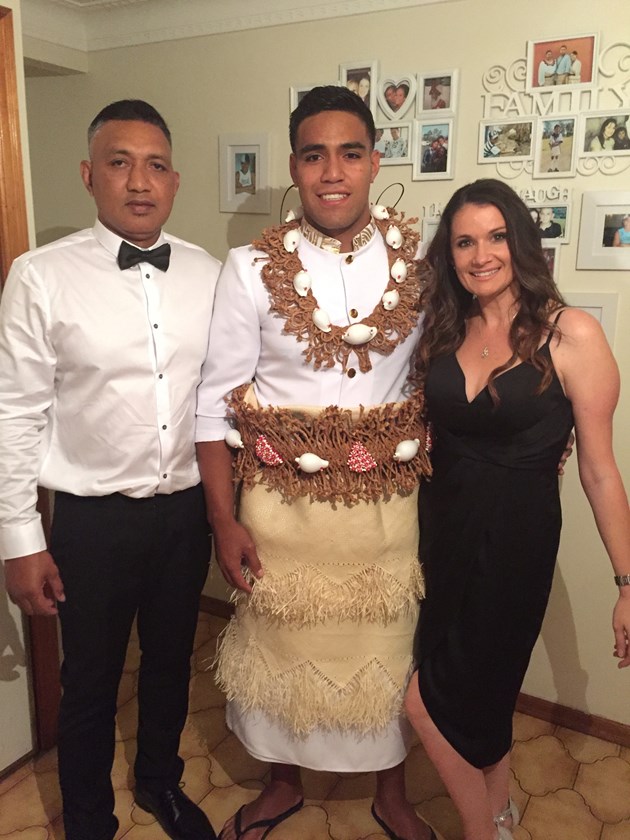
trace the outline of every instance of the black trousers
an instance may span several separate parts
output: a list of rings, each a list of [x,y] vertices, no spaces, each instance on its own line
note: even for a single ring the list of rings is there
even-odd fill
[[[114,755],[116,700],[132,623],[136,615],[141,653],[138,689],[139,708],[135,781],[145,789],[156,791],[178,784],[184,764],[178,756],[179,740],[187,713],[191,655],[198,614],[199,598],[207,573],[210,556],[210,540],[201,485],[181,492],[136,500],[119,494],[102,497],[79,497],[64,493],[56,494],[50,551],[59,567],[67,599],[58,605],[64,655],[61,673],[63,691],[59,722],[59,771],[67,840],[112,840],[117,829],[111,774]]]

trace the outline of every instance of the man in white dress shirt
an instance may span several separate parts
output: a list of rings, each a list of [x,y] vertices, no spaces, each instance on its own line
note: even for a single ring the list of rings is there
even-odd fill
[[[162,232],[178,188],[179,176],[172,167],[170,132],[157,110],[141,100],[125,100],[106,106],[88,129],[89,159],[81,163],[81,177],[99,212],[95,225],[18,257],[10,272],[0,308],[0,547],[9,595],[29,615],[59,615],[64,652],[59,737],[59,768],[66,840],[112,840],[118,828],[110,775],[114,756],[116,698],[131,626],[136,616],[142,656],[138,684],[138,719],[135,803],[152,814],[174,840],[211,840],[216,837],[205,814],[179,788],[184,763],[178,755],[179,739],[187,713],[189,668],[200,594],[208,569],[210,545],[194,445],[195,394],[207,348],[209,327],[219,263],[202,249]],[[37,484],[56,491],[51,546],[47,548],[36,504]]]
[[[290,172],[303,204],[288,223],[265,231],[253,245],[231,250],[219,281],[204,378],[198,394],[198,457],[219,563],[227,580],[239,590],[236,611],[222,642],[217,674],[228,695],[228,724],[252,755],[271,764],[271,781],[257,800],[242,807],[223,827],[221,840],[258,840],[304,805],[299,767],[342,772],[377,770],[377,788],[372,814],[390,836],[427,840],[432,836],[405,798],[403,764],[407,750],[407,731],[399,706],[411,662],[411,645],[423,584],[418,564],[417,489],[421,474],[428,471],[420,396],[410,380],[410,368],[419,333],[419,284],[414,261],[419,237],[400,215],[381,207],[370,211],[369,189],[380,167],[372,115],[360,98],[343,87],[327,86],[310,90],[292,114]],[[234,460],[240,483],[238,519],[234,514]]]

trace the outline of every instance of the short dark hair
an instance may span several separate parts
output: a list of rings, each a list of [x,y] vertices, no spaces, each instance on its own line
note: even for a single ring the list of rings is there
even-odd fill
[[[375,143],[375,126],[372,113],[362,99],[357,94],[343,86],[328,85],[315,87],[306,93],[290,116],[289,131],[289,136],[292,152],[296,152],[296,139],[299,126],[306,118],[316,115],[324,111],[341,111],[355,114],[365,125],[372,147]]]
[[[110,121],[139,121],[154,125],[162,131],[171,147],[172,147],[171,133],[164,119],[156,109],[145,101],[136,99],[127,99],[114,102],[104,107],[90,123],[87,136],[89,145],[97,131],[106,123]]]

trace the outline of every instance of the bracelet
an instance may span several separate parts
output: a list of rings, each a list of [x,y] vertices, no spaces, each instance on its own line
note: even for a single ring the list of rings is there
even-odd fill
[[[617,586],[623,586],[630,585],[630,574],[624,575],[614,575],[614,581]]]

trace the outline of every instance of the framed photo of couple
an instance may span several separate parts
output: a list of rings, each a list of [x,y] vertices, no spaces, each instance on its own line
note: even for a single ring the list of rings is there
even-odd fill
[[[414,120],[413,165],[412,180],[448,180],[454,177],[453,155],[454,147],[454,122],[453,118]]]

